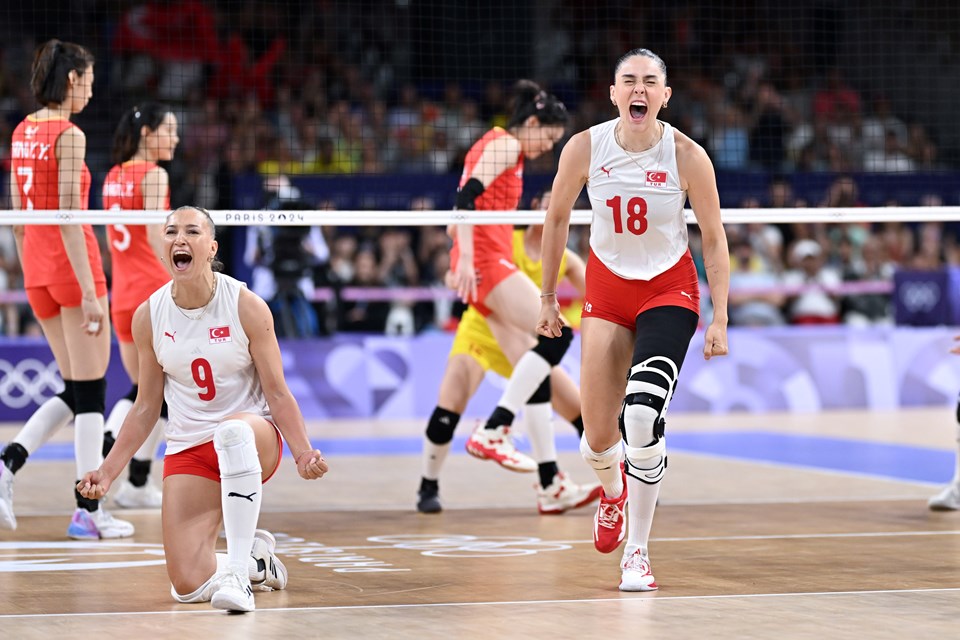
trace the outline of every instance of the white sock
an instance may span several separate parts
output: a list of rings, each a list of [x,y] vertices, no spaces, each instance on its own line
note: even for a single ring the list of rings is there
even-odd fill
[[[214,439],[214,443],[221,475],[221,490],[223,519],[230,570],[239,573],[246,573],[248,565],[248,559],[251,554],[256,526],[258,521],[262,496],[261,468],[252,428],[241,420],[229,420],[218,426]]]
[[[222,553],[216,553],[217,565],[217,573],[227,571],[230,565],[229,562],[229,555]],[[248,557],[248,576],[253,577],[258,573],[257,561],[251,556]]]
[[[648,551],[649,538],[661,484],[660,481],[653,485],[642,482],[627,473],[628,497],[627,547],[637,547],[641,549],[642,554],[647,555]]]
[[[30,455],[34,452],[54,435],[58,431],[67,425],[74,416],[69,406],[58,396],[54,396],[45,401],[30,417],[12,441],[20,444]]]
[[[608,449],[602,452],[595,452],[588,446],[585,436],[581,438],[580,450],[584,459],[594,470],[603,487],[605,498],[616,498],[622,495],[624,488],[622,472],[620,465],[623,460],[623,444],[622,439]]]
[[[105,424],[105,431],[112,433],[115,438],[118,436],[122,425],[128,413],[133,406],[133,402],[125,398],[120,398],[110,412]]]
[[[515,415],[530,398],[550,373],[551,366],[544,358],[531,349],[523,355],[514,368],[513,372],[508,381],[498,405],[508,410]]]
[[[95,470],[102,464],[102,455],[104,428],[104,417],[102,413],[94,412],[75,415],[75,454],[77,478],[82,478],[87,472]]]
[[[550,403],[527,404],[524,410],[524,424],[529,439],[534,460],[539,463],[550,462],[555,462],[557,457],[552,415],[552,407]]]
[[[429,480],[437,480],[442,466],[451,448],[451,442],[443,444],[437,444],[430,441],[428,437],[424,436],[423,454],[422,463],[422,476]]]

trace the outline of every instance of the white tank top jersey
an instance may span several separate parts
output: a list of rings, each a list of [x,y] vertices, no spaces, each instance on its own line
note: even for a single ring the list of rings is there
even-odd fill
[[[680,187],[674,131],[670,124],[664,123],[661,141],[652,148],[640,153],[627,153],[616,141],[614,132],[618,118],[590,127],[591,157],[587,185],[593,213],[590,236],[590,245],[593,252],[610,271],[623,278],[634,280],[650,280],[675,265],[688,249],[688,235],[683,210],[688,195]]]
[[[239,412],[248,412],[270,418],[269,411],[249,349],[249,341],[241,325],[238,305],[240,292],[245,285],[231,277],[216,273],[216,291],[205,311],[178,309],[172,297],[172,281],[151,294],[149,301],[153,332],[153,344],[157,359],[164,372],[164,398],[168,406],[168,420],[165,432],[167,454],[173,454],[212,440],[217,426],[227,416]]]

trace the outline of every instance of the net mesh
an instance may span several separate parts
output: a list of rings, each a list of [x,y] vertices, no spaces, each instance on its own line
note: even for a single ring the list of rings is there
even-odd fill
[[[450,210],[468,148],[492,126],[507,124],[512,114],[511,92],[517,79],[530,78],[564,103],[571,117],[565,136],[616,116],[607,94],[617,57],[640,45],[656,52],[666,61],[673,98],[661,117],[700,143],[713,158],[724,209],[835,207],[941,206],[958,204],[960,133],[955,124],[960,6],[948,2],[912,3],[890,0],[779,2],[757,0],[657,3],[547,1],[466,3],[441,0],[218,0],[66,3],[38,0],[7,2],[0,11],[0,192],[11,207],[9,171],[20,189],[42,178],[13,169],[15,154],[33,153],[14,138],[14,129],[39,108],[30,81],[35,49],[52,38],[85,46],[96,59],[92,99],[72,117],[87,138],[83,158],[91,171],[90,209],[110,208],[103,189],[114,164],[114,137],[125,114],[150,101],[160,102],[176,117],[179,141],[171,160],[159,162],[168,177],[170,205],[197,204],[213,210]],[[946,214],[937,222],[809,225],[772,220],[763,226],[730,225],[731,247],[751,246],[750,270],[775,287],[792,267],[800,241],[817,242],[825,264],[840,274],[890,282],[895,268],[938,269],[956,260],[956,230]],[[311,268],[320,287],[354,272],[369,258],[382,286],[422,286],[438,282],[447,241],[438,226],[412,227],[393,235],[361,225],[326,226]],[[221,232],[221,251],[229,272],[251,274],[251,246],[276,234],[276,227],[226,229]],[[565,137],[552,150],[525,164],[522,207],[551,182]],[[3,288],[13,295],[22,287],[10,229],[2,228]],[[876,246],[883,267],[863,274]],[[583,230],[574,233],[571,244],[584,250]],[[352,265],[335,276],[337,262]],[[407,273],[394,282],[388,274]]]

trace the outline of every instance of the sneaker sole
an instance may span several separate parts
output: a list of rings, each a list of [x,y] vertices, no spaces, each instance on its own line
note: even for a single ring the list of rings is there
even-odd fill
[[[602,493],[602,485],[599,485],[592,490],[588,496],[579,502],[572,506],[555,509],[546,510],[538,506],[538,510],[541,515],[561,515],[567,511],[583,507],[599,499]]]
[[[211,606],[214,608],[239,613],[251,612],[255,610],[255,606],[253,603],[241,602],[218,590],[213,596],[211,600]]]
[[[265,541],[277,573],[282,576],[282,580],[279,582],[273,579],[272,576],[268,577],[263,581],[252,585],[252,586],[261,588],[265,587],[272,590],[281,590],[285,588],[288,581],[288,573],[286,567],[275,554],[276,544],[276,540],[272,533],[266,530],[260,529],[255,531],[255,537]],[[269,566],[264,570],[269,574]]]
[[[618,588],[623,592],[646,592],[658,590],[658,586],[655,581],[648,584],[628,585],[626,587],[621,583]]]
[[[497,464],[503,468],[518,473],[531,473],[537,470],[537,466],[529,467],[523,467],[510,464],[499,460],[482,449],[467,446],[466,451],[471,455],[482,460],[488,460]]]

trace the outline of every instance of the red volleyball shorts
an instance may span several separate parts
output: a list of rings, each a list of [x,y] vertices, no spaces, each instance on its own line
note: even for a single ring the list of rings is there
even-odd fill
[[[111,314],[114,330],[117,337],[118,341],[125,343],[130,343],[134,342],[132,334],[132,320],[136,309],[128,309],[120,310],[112,307]]]
[[[699,283],[694,262],[688,250],[675,265],[650,280],[632,280],[623,278],[610,271],[591,250],[586,270],[586,294],[584,300],[582,317],[596,317],[635,330],[637,315],[654,307],[675,306],[686,308],[699,315],[700,302]]]
[[[82,300],[82,292],[78,283],[63,283],[40,286],[27,287],[26,292],[29,304],[36,318],[43,320],[55,317],[60,314],[62,308],[80,307]],[[106,281],[95,281],[96,295],[99,298],[107,295]]]
[[[474,268],[477,275],[477,299],[469,301],[484,318],[493,313],[483,303],[489,293],[501,282],[518,270],[517,266],[512,262],[512,255],[495,254],[476,256],[474,263]],[[451,252],[451,265],[455,268],[458,258],[458,252],[455,247]]]
[[[219,483],[221,480],[218,460],[215,448],[212,440],[204,443],[164,457],[164,466],[163,477],[181,474],[198,476],[210,479]],[[279,467],[283,452],[283,442],[279,431],[273,424],[280,449],[276,465],[262,482],[265,483],[274,475]]]

